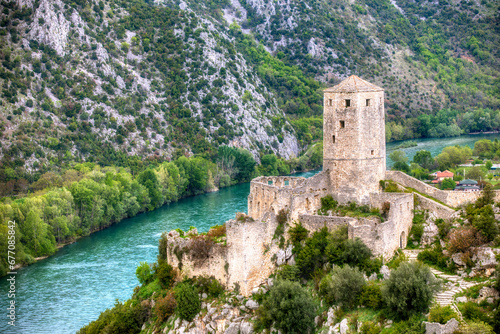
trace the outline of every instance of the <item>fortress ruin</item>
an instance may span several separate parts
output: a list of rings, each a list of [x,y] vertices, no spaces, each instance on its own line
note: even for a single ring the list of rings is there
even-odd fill
[[[475,200],[479,194],[473,193],[461,193],[438,190],[401,172],[386,171],[384,90],[354,75],[335,86],[324,90],[323,171],[309,178],[285,176],[281,177],[259,177],[251,181],[250,194],[248,198],[248,215],[238,214],[237,219],[226,222],[226,245],[216,244],[211,249],[203,262],[189,251],[192,240],[180,237],[178,232],[172,231],[168,234],[167,259],[172,266],[177,267],[187,276],[206,275],[213,276],[228,287],[238,286],[242,295],[248,295],[268,278],[277,266],[293,260],[290,247],[280,250],[277,239],[272,239],[278,225],[276,216],[282,209],[288,214],[288,224],[299,222],[312,233],[326,226],[330,230],[347,225],[349,238],[360,238],[372,251],[374,256],[380,256],[389,260],[397,249],[406,247],[408,237],[412,224],[414,204],[414,195],[418,200],[420,208],[435,212],[440,217],[449,217],[454,213],[453,207]],[[330,195],[338,202],[344,204],[351,202],[380,209],[390,207],[385,222],[376,217],[359,218],[318,214],[321,204],[321,198]],[[440,200],[443,204],[418,194],[399,192],[383,192],[381,181],[390,179],[397,182],[402,187],[410,187]]]

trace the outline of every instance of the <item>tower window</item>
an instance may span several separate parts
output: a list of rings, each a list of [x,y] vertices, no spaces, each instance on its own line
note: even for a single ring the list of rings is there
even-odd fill
[[[371,155],[374,155],[374,150],[371,150]]]
[[[345,101],[345,105],[346,107],[350,107],[351,105],[351,100],[350,99],[346,99]]]
[[[328,100],[328,105],[331,106],[333,105],[333,100],[331,99]]]
[[[366,99],[366,106],[370,106],[370,99]]]
[[[340,123],[340,128],[345,128],[345,121],[341,120]]]
[[[333,135],[332,138],[332,142],[335,143],[335,135]]]

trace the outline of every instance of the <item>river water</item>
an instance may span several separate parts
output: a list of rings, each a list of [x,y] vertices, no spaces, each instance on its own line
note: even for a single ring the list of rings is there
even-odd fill
[[[418,146],[402,149],[400,150],[404,151],[411,162],[417,151],[422,150],[426,150],[430,151],[433,157],[434,157],[440,153],[444,147],[457,145],[462,146],[468,146],[473,148],[476,141],[482,139],[488,139],[493,141],[497,137],[500,141],[500,134],[479,134],[477,135],[464,135],[459,137],[445,138],[435,138],[412,140],[417,142]],[[393,152],[398,146],[408,141],[403,141],[399,142],[394,142],[386,144],[387,158],[387,168],[392,167],[393,163],[389,158],[389,154]]]
[[[123,301],[129,298],[138,282],[135,276],[135,270],[140,261],[152,262],[156,261],[158,240],[162,232],[177,228],[186,229],[194,225],[201,232],[207,231],[211,225],[221,224],[234,217],[236,212],[247,212],[248,183],[222,189],[217,192],[184,199],[148,213],[141,214],[93,234],[61,249],[56,255],[19,270],[16,279],[16,307],[17,319],[15,328],[7,325],[6,309],[8,304],[7,294],[8,288],[6,277],[0,279],[0,320],[0,333],[40,334],[73,333],[86,324],[97,318],[102,311],[113,306],[116,299]],[[485,135],[454,138],[418,140],[418,147],[403,149],[411,159],[417,150],[427,149],[435,156],[447,145],[473,145],[476,140],[484,138],[492,139],[499,135]],[[386,147],[389,155],[399,143],[389,143]],[[300,174],[306,177],[313,176],[316,172]],[[388,158],[388,166],[392,165]]]

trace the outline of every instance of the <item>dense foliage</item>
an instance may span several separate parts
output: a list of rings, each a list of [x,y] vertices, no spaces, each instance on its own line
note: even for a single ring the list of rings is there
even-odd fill
[[[400,318],[407,319],[412,315],[427,311],[433,298],[434,293],[440,289],[440,282],[432,273],[428,267],[418,262],[402,263],[397,269],[392,271],[390,276],[384,284],[382,291],[384,300],[388,308]]]
[[[295,334],[310,333],[313,331],[316,306],[309,292],[303,287],[299,283],[285,280],[274,283],[258,312],[258,327],[270,328],[271,326],[285,333]]]

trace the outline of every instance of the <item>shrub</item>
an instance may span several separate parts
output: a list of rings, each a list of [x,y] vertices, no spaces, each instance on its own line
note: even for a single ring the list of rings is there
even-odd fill
[[[193,259],[199,261],[204,261],[209,258],[211,250],[212,250],[214,243],[212,240],[203,235],[194,236],[191,240],[190,246],[190,253]]]
[[[388,333],[395,334],[422,334],[426,333],[425,329],[425,325],[424,327],[422,321],[417,315],[413,315],[409,320],[396,323],[391,327]]]
[[[157,264],[154,269],[155,269],[156,276],[158,279],[162,288],[166,289],[170,288],[173,283],[175,276],[172,266],[170,265],[164,260],[159,259]]]
[[[200,312],[201,308],[201,301],[200,301],[197,289],[188,283],[181,283],[175,287],[175,297],[177,304],[177,311],[180,317],[186,321],[190,321]]]
[[[140,265],[137,267],[136,272],[136,276],[140,284],[143,285],[149,283],[153,278],[154,277],[151,266],[146,262],[140,262]]]
[[[199,293],[205,293],[210,296],[215,298],[216,297],[217,297],[224,292],[224,287],[215,277],[211,276],[210,277],[206,276],[199,276],[194,279],[194,283],[198,289]]]
[[[488,315],[480,306],[473,302],[467,302],[465,303],[464,303],[461,309],[462,315],[465,319],[475,321],[482,321],[488,323],[489,323],[491,319]]]
[[[429,249],[427,249],[419,253],[417,258],[424,263],[432,265],[436,265],[438,267],[442,269],[447,269],[448,267],[448,260],[449,258],[444,255],[442,251],[442,248],[440,244],[435,244],[433,248]]]
[[[361,239],[357,238],[354,240],[350,239],[344,240],[344,251],[342,257],[343,263],[357,266],[361,266],[369,261],[372,255],[371,250],[365,245]]]
[[[344,308],[351,308],[355,306],[366,282],[363,275],[358,268],[353,268],[347,265],[343,267],[334,267],[330,275],[324,277],[320,284],[319,293],[329,305],[336,304],[341,306]]]
[[[289,233],[291,241],[294,245],[298,245],[301,241],[305,240],[308,236],[309,233],[307,229],[304,228],[300,222],[293,226],[295,227],[290,228],[288,233]]]
[[[380,325],[377,324],[370,321],[368,321],[363,323],[360,329],[361,334],[377,334],[381,333],[382,329],[381,329]]]
[[[437,322],[442,324],[446,324],[450,319],[454,318],[459,321],[459,318],[455,311],[449,306],[443,306],[437,305],[430,309],[429,320],[429,322]]]
[[[436,279],[430,270],[429,267],[418,262],[402,263],[397,269],[392,271],[390,276],[384,283],[382,290],[383,299],[389,310],[393,312],[395,316],[399,318],[408,319],[412,314],[426,312],[433,298],[433,294],[440,289],[440,281]]]
[[[477,322],[470,322],[463,325],[459,330],[454,333],[458,334],[493,334],[495,333],[490,325],[489,325],[484,322],[479,321]]]
[[[294,265],[283,265],[277,273],[276,276],[277,279],[282,280],[294,281],[298,281],[300,276],[300,271],[298,267]]]
[[[256,327],[270,328],[272,326],[284,333],[291,334],[299,334],[311,332],[314,327],[314,321],[316,305],[314,303],[310,293],[297,282],[283,281],[277,280],[270,290],[268,295],[257,312],[258,317]]]
[[[477,229],[473,227],[462,227],[455,230],[451,232],[449,236],[448,247],[448,251],[452,254],[459,252],[466,253],[471,247],[475,247],[480,245],[484,243],[485,239]]]
[[[156,301],[153,312],[157,317],[159,323],[163,323],[167,318],[173,314],[177,304],[174,294],[170,291],[169,291],[165,297],[162,297],[156,300]]]
[[[365,306],[376,310],[381,308],[383,303],[382,294],[380,285],[372,281],[367,284],[363,286],[359,301],[360,304]]]
[[[324,214],[326,214],[327,211],[335,209],[337,207],[338,203],[337,201],[333,199],[332,195],[328,195],[320,199],[321,201],[321,207],[320,211]]]
[[[122,304],[116,300],[115,306],[112,308],[107,310],[100,314],[99,318],[86,326],[80,329],[79,334],[98,334],[106,332],[107,333],[138,333],[141,331],[141,327],[147,318],[148,313],[146,308],[139,303],[135,303],[128,301]]]
[[[211,227],[211,228],[207,233],[207,237],[213,240],[226,236],[226,225],[224,224],[222,225],[218,225]]]

